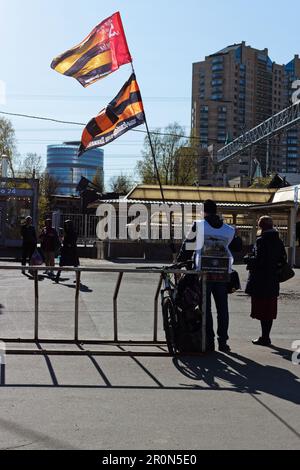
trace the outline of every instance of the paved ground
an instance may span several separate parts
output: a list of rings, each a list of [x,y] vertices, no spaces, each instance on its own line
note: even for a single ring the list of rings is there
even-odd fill
[[[299,318],[300,292],[299,288],[300,270],[294,279],[283,285],[279,319],[276,323],[273,336],[274,348],[268,349],[252,346],[250,340],[258,334],[258,323],[249,318],[249,299],[242,292],[231,296],[231,344],[233,352],[229,355],[219,353],[200,358],[187,357],[174,360],[168,357],[117,357],[23,356],[8,355],[7,360],[5,386],[0,387],[0,449],[192,449],[300,449],[300,367],[291,363],[291,343],[300,339]],[[119,330],[121,339],[151,340],[153,332],[153,299],[156,288],[157,276],[137,273],[126,275],[120,292],[119,309]],[[112,296],[117,274],[84,274],[80,299],[80,338],[112,339]],[[33,320],[33,282],[16,271],[0,271],[1,300],[0,337],[31,337]],[[74,305],[74,275],[64,274],[62,285],[57,285],[47,278],[40,281],[40,338],[71,338],[73,333]],[[242,280],[246,278],[245,267],[238,267]],[[84,260],[90,266],[99,262]],[[160,323],[159,336],[163,338]]]

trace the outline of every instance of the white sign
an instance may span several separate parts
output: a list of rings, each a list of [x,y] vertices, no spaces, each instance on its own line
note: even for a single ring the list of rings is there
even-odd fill
[[[293,89],[297,90],[292,94],[292,103],[295,104],[299,103],[300,101],[300,80],[297,80],[292,83],[292,89]]]

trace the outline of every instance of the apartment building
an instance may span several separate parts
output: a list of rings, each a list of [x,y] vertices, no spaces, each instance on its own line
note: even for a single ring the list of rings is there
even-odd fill
[[[272,172],[287,173],[300,173],[300,134],[298,127],[275,137],[268,142],[254,147],[224,166],[215,166],[215,158],[217,150],[247,131],[291,104],[292,84],[295,80],[300,79],[300,60],[298,54],[286,65],[279,65],[270,59],[268,49],[259,50],[251,47],[242,42],[227,47],[216,53],[206,57],[204,61],[193,63],[192,105],[192,135],[198,139],[199,145],[199,183],[206,184],[227,185],[231,179],[239,177],[244,181],[244,185],[248,185],[258,166],[264,175]]]

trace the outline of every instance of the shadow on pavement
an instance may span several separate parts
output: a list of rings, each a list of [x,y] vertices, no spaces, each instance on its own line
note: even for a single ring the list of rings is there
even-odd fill
[[[80,284],[80,292],[83,292],[90,293],[94,291],[87,286],[81,283]],[[74,289],[76,289],[76,284],[62,284],[60,283],[62,286]]]
[[[265,393],[296,404],[300,404],[300,385],[298,377],[286,369],[267,365],[262,365],[248,358],[236,353],[231,353],[227,355],[219,353],[200,358],[190,357],[175,358],[173,361],[176,368],[185,376],[192,380],[202,381],[213,389],[218,389],[223,390],[217,380],[221,380],[231,385],[234,391],[242,393],[250,393],[254,395]],[[287,354],[287,350],[280,350],[280,348],[276,348],[285,354]]]
[[[289,362],[292,361],[292,356],[293,352],[290,350],[289,350],[275,346],[274,347],[273,345],[269,348],[274,351],[273,354],[277,355],[283,358],[284,359],[288,360]]]

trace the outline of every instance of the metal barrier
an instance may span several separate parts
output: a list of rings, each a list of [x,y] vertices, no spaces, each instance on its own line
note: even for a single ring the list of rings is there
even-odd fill
[[[59,270],[66,272],[76,272],[76,278],[75,302],[74,315],[74,337],[72,340],[68,339],[50,339],[40,338],[39,333],[39,278],[38,273],[45,270],[44,266],[40,267],[26,267],[32,271],[34,279],[34,316],[33,337],[29,339],[27,338],[0,338],[0,340],[7,344],[12,343],[18,343],[22,344],[31,343],[36,345],[38,349],[7,349],[5,354],[16,354],[61,355],[108,355],[153,356],[170,354],[163,348],[167,342],[158,340],[158,330],[159,300],[163,279],[163,273],[178,274],[182,274],[183,270],[140,268],[136,269],[124,268],[72,268],[65,267],[60,269],[58,267],[46,269],[53,272]],[[122,282],[125,274],[159,274],[159,280],[154,298],[153,335],[152,341],[139,340],[123,341],[119,339],[118,326],[118,298]],[[79,304],[81,277],[81,273],[116,273],[118,276],[114,291],[113,300],[113,340],[93,340],[80,338],[79,331],[79,323],[80,311]],[[160,348],[160,352],[153,352],[139,351],[135,352],[122,350],[114,351],[91,351],[84,348],[83,345],[136,346],[156,346]],[[74,350],[70,351],[66,350],[55,349],[48,350],[41,347],[40,343],[49,344],[74,344],[78,346],[78,350]],[[8,266],[0,266],[0,271],[9,270],[16,270],[21,271],[25,267]],[[203,315],[203,344],[205,348],[205,319],[206,315]],[[185,274],[195,274],[195,271],[184,271]]]
[[[99,217],[95,215],[91,214],[90,215],[86,214],[77,214],[61,213],[59,216],[58,225],[63,228],[64,224],[64,221],[68,219],[68,220],[72,220],[75,230],[78,235],[78,241],[81,243],[95,243],[98,239],[96,235],[97,229],[97,225],[99,221]]]

